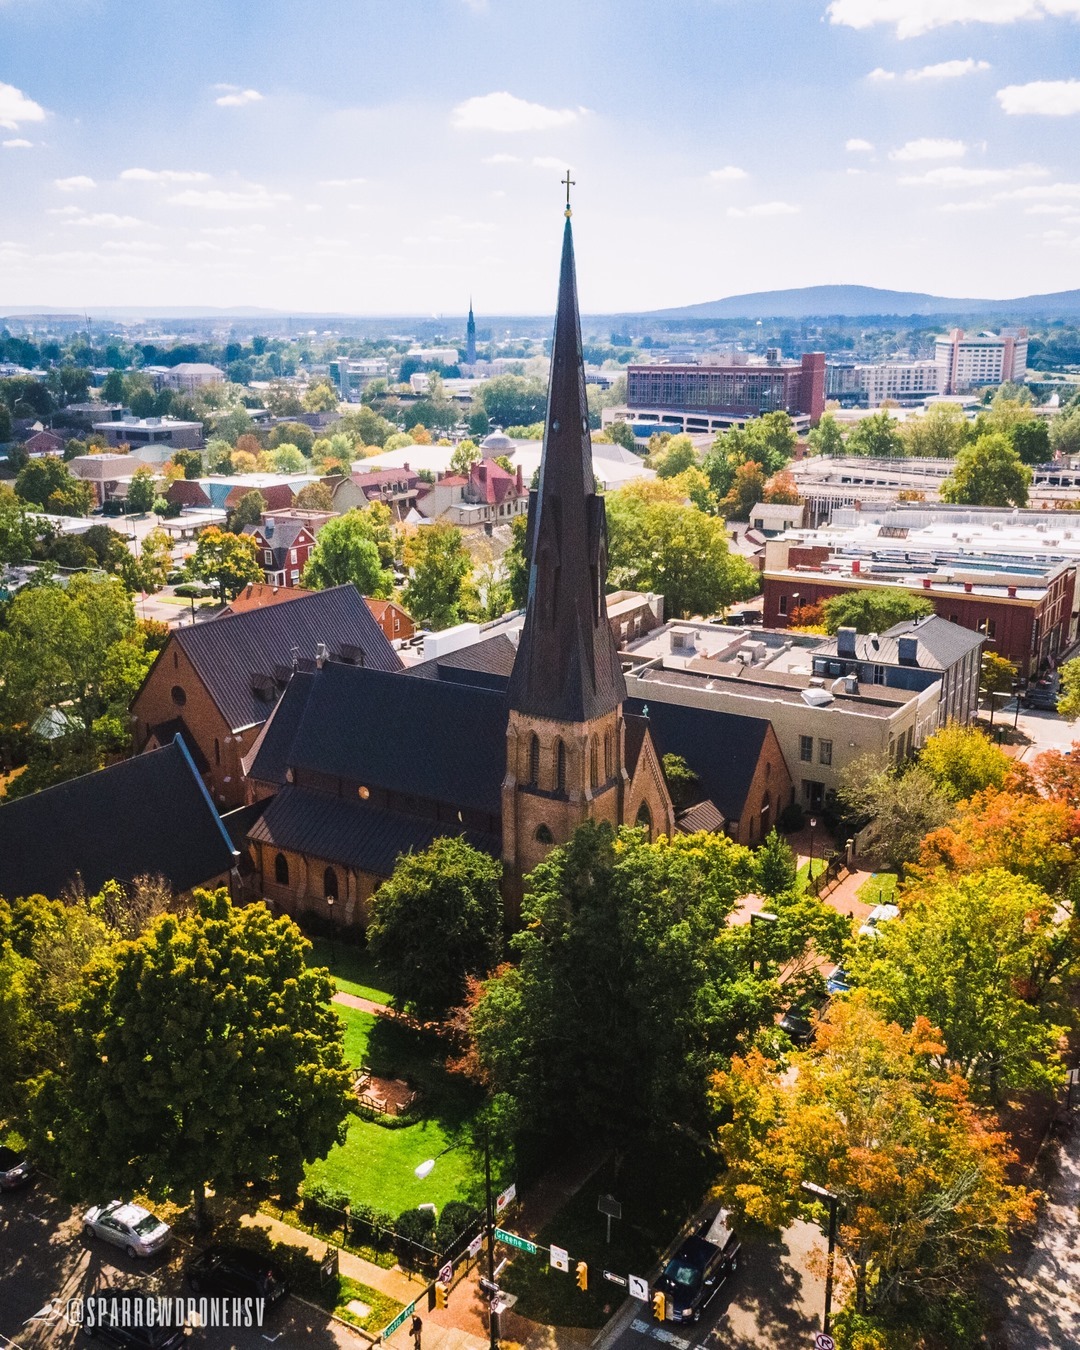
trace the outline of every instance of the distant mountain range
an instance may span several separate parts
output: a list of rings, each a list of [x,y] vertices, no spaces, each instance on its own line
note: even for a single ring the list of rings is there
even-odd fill
[[[1017,320],[1053,317],[1080,316],[1080,289],[1001,300],[941,297],[923,293],[898,291],[855,285],[822,285],[800,288],[752,293],[682,307],[651,311],[641,316],[656,319],[752,319],[893,316],[976,317],[983,316]]]

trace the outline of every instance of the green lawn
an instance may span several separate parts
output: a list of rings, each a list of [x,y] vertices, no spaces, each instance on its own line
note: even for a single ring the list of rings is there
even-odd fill
[[[307,1169],[307,1177],[343,1190],[355,1204],[369,1205],[397,1217],[403,1210],[431,1201],[439,1210],[448,1200],[470,1198],[477,1190],[480,1165],[468,1146],[455,1149],[439,1158],[435,1170],[422,1182],[414,1176],[414,1167],[468,1136],[467,1127],[480,1101],[477,1092],[462,1080],[447,1073],[442,1063],[446,1049],[436,1037],[395,1021],[335,1003],[334,1008],[345,1027],[345,1052],[350,1065],[366,1064],[378,1076],[407,1078],[423,1091],[419,1122],[399,1128],[351,1116],[346,1141]]]
[[[520,1297],[515,1311],[529,1318],[558,1326],[601,1327],[625,1296],[625,1290],[603,1279],[603,1269],[622,1275],[633,1273],[648,1278],[655,1263],[708,1190],[719,1163],[703,1156],[684,1138],[676,1135],[664,1145],[641,1146],[630,1150],[617,1173],[613,1162],[606,1163],[537,1236],[539,1245],[557,1244],[571,1252],[571,1273],[552,1270],[545,1255],[515,1254],[500,1283]],[[609,1193],[622,1204],[623,1219],[613,1221],[611,1244],[606,1243],[606,1220],[597,1210],[598,1196]],[[576,1286],[573,1262],[587,1261],[590,1285],[584,1294]]]
[[[797,874],[797,883],[804,891],[807,883],[811,878],[809,859],[808,860],[799,866]],[[827,869],[827,860],[816,856],[813,862],[813,876],[817,877]]]
[[[339,990],[384,1005],[390,1004],[391,996],[382,986],[386,983],[380,976],[378,968],[366,949],[342,942],[330,943],[328,939],[312,937],[312,951],[309,964],[328,968]]]
[[[856,898],[865,904],[874,905],[885,903],[896,903],[896,892],[898,881],[897,874],[890,872],[873,873],[868,879],[861,884],[856,894]]]

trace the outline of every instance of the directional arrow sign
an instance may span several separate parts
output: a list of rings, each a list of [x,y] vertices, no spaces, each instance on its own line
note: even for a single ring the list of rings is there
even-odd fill
[[[602,1273],[604,1279],[626,1289],[628,1285],[628,1277],[605,1270]]]
[[[835,1342],[831,1335],[820,1331],[815,1337],[815,1350],[835,1350]]]
[[[628,1276],[629,1293],[631,1297],[644,1301],[649,1301],[649,1287],[647,1281],[634,1275]]]
[[[497,1227],[494,1231],[495,1239],[507,1245],[530,1254],[534,1254],[538,1251],[536,1244],[524,1238]]]

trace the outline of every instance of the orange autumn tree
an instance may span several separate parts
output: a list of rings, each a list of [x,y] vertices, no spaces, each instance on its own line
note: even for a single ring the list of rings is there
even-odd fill
[[[1004,868],[1055,894],[1068,887],[1080,863],[1080,812],[1065,801],[1014,791],[1004,791],[988,788],[961,804],[953,822],[925,835],[918,858],[918,872],[925,877],[940,868],[954,873],[978,871],[989,868]]]
[[[754,1050],[715,1078],[715,1097],[729,1119],[719,1130],[719,1143],[728,1166],[719,1185],[723,1201],[744,1218],[779,1231],[809,1205],[799,1183],[810,1180],[831,1190],[841,1201],[838,1247],[854,1286],[854,1306],[859,1313],[951,1295],[970,1284],[980,1261],[1006,1251],[1011,1230],[1034,1217],[1034,1197],[1008,1182],[1007,1169],[1015,1156],[970,1098],[964,1079],[941,1073],[934,1062],[944,1052],[939,1034],[921,1017],[908,1032],[879,1018],[862,992],[835,1002],[820,1023],[814,1045],[784,1065]]]

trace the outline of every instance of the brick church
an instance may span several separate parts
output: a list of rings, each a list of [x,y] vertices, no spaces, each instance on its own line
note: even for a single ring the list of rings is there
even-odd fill
[[[675,817],[646,717],[632,714],[606,607],[607,538],[604,500],[595,491],[569,210],[564,231],[544,444],[538,487],[530,496],[528,525],[529,589],[525,621],[517,647],[504,635],[403,672],[325,659],[313,670],[297,671],[243,762],[249,800],[265,806],[247,834],[255,865],[254,891],[287,912],[331,913],[341,927],[366,925],[368,900],[402,852],[422,849],[439,835],[459,834],[503,861],[508,911],[515,914],[525,874],[587,819],[643,825],[652,837],[675,830]]]

